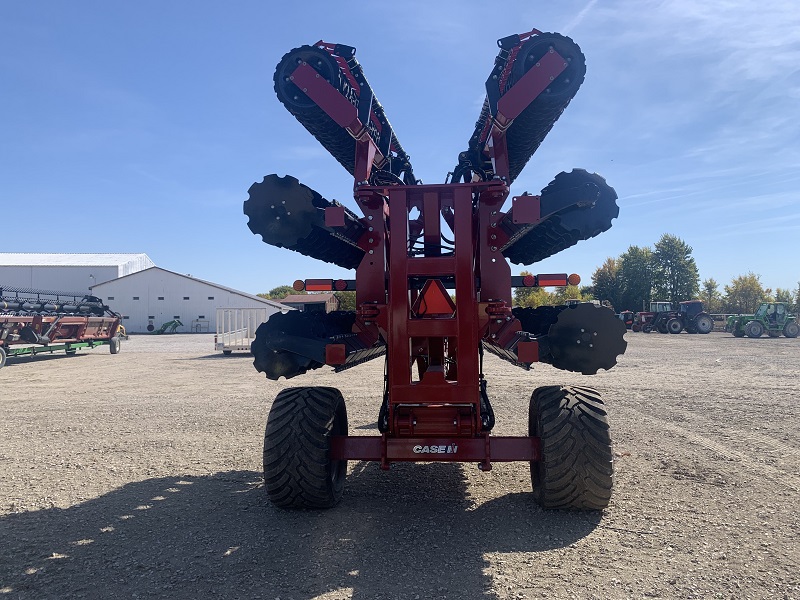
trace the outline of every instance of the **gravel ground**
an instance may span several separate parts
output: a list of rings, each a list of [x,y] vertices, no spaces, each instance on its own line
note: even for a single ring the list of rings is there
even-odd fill
[[[255,372],[247,355],[224,356],[213,351],[213,335],[131,336],[117,356],[102,347],[70,357],[44,355],[11,359],[0,376],[0,598],[230,598],[299,599],[712,598],[800,598],[800,471],[800,381],[800,339],[738,339],[716,331],[708,335],[628,334],[628,351],[615,369],[589,378],[542,365],[527,373],[488,356],[486,368],[500,435],[525,435],[529,393],[539,385],[574,383],[598,387],[607,402],[615,445],[615,490],[610,507],[603,513],[542,512],[532,501],[527,464],[497,464],[488,474],[460,464],[396,464],[386,473],[373,463],[351,463],[343,503],[328,511],[287,511],[274,508],[265,500],[260,471],[263,428],[272,399],[288,382],[269,382]],[[375,435],[383,364],[378,360],[337,375],[326,369],[291,381],[290,385],[331,385],[343,389],[353,435]]]

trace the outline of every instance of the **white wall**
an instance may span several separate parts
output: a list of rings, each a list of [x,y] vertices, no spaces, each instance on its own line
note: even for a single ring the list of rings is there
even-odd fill
[[[255,307],[267,307],[269,316],[278,311],[277,307],[241,294],[157,268],[153,268],[95,286],[92,293],[105,301],[112,310],[123,315],[123,324],[129,333],[148,333],[148,324],[157,329],[164,323],[177,317],[184,325],[176,330],[182,332],[202,331],[212,333],[216,332],[216,309],[224,307],[248,308]]]
[[[116,265],[106,266],[0,266],[0,285],[57,291],[89,293],[89,287],[95,284],[110,280],[119,276],[120,267]]]

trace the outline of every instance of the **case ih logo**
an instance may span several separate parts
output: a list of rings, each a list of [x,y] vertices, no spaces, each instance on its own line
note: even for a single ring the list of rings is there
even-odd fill
[[[417,445],[412,448],[412,451],[416,454],[456,454],[458,446],[454,444],[449,445],[437,445],[427,446]]]

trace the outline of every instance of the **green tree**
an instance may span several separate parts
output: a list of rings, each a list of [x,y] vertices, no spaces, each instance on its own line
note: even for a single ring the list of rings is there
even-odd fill
[[[267,293],[259,293],[257,296],[267,299],[279,300],[284,298],[289,295],[298,294],[308,294],[304,291],[296,291],[291,285],[281,285],[272,289]]]
[[[356,311],[356,291],[336,291],[335,295],[339,301],[339,310],[348,311]]]
[[[776,288],[774,296],[774,300],[777,302],[785,302],[791,306],[794,301],[794,294],[792,290],[780,288]]]
[[[719,290],[719,285],[712,277],[703,281],[700,293],[700,300],[703,300],[705,311],[711,313],[718,313],[722,312],[722,296]]]
[[[592,293],[595,298],[601,301],[607,300],[615,307],[619,305],[619,300],[618,267],[616,259],[609,257],[592,275]]]
[[[652,289],[652,259],[653,253],[649,247],[630,246],[617,260],[617,284],[619,288],[619,310],[631,310],[635,312],[649,306]]]
[[[582,300],[584,299],[578,287],[568,285],[567,287],[556,287],[551,294],[554,304],[563,304],[568,299],[575,299]]]
[[[529,287],[517,287],[514,291],[513,305],[521,307],[536,307],[544,305],[551,305],[555,303],[554,295],[549,293],[545,288]],[[523,271],[519,274],[522,276],[532,275],[527,271]]]
[[[664,234],[655,245],[652,258],[653,290],[656,300],[667,300],[675,304],[681,301],[697,298],[699,291],[699,272],[694,259],[691,255],[693,249],[678,237],[670,234]]]
[[[794,314],[800,314],[800,282],[798,282],[798,286],[794,293],[794,301],[793,310]]]
[[[765,297],[765,292],[760,281],[760,276],[750,272],[745,275],[740,276],[733,279],[730,285],[725,286],[725,295],[723,301],[723,307],[725,312],[747,314],[754,313]]]

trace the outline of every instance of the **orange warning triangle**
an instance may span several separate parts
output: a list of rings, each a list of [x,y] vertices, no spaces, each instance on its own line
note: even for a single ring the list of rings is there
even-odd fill
[[[451,297],[439,279],[428,279],[424,285],[419,295],[412,308],[413,314],[418,317],[433,316],[452,316],[456,309]]]

